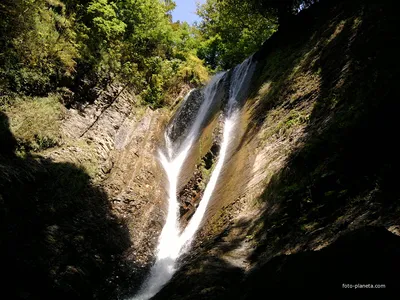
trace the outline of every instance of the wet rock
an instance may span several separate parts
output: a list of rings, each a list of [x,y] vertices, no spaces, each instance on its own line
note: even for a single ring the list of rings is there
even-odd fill
[[[195,117],[204,99],[203,95],[200,89],[197,89],[190,92],[190,93],[181,105],[176,113],[174,117],[170,122],[167,127],[167,132],[172,142],[176,143],[179,138],[186,136],[187,131],[191,126],[195,120]]]

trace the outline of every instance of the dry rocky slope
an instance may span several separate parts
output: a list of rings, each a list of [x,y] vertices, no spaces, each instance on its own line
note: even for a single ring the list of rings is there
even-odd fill
[[[393,141],[399,128],[397,118],[399,106],[396,83],[399,78],[399,21],[391,1],[322,1],[292,19],[290,23],[278,31],[255,55],[257,67],[250,90],[252,91],[243,108],[241,127],[233,144],[234,149],[221,177],[205,220],[190,254],[182,259],[180,270],[154,299],[258,299],[267,293],[264,289],[295,287],[311,288],[320,287],[341,289],[343,284],[385,284],[388,289],[398,286],[400,278],[396,271],[400,266],[400,195],[396,182],[399,157]]]

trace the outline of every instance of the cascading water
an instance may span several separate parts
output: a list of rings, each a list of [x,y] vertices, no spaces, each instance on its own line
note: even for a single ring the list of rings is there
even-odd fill
[[[199,206],[186,228],[184,230],[179,239],[179,244],[182,248],[181,255],[188,250],[191,242],[203,219],[207,207],[218,180],[218,178],[224,165],[225,160],[232,134],[237,120],[239,116],[239,111],[237,105],[240,100],[239,93],[242,89],[245,81],[252,73],[254,66],[251,62],[252,58],[249,58],[233,70],[230,87],[229,88],[229,97],[227,105],[225,121],[224,122],[222,144],[221,143],[220,154],[217,163],[208,182]]]
[[[157,251],[156,261],[151,270],[149,276],[141,288],[137,296],[131,300],[147,300],[154,296],[172,277],[176,270],[176,261],[179,256],[188,251],[191,242],[201,223],[223,167],[231,138],[239,113],[238,109],[236,106],[239,100],[238,97],[247,77],[252,74],[254,65],[250,58],[244,62],[233,70],[229,90],[229,97],[227,105],[226,114],[223,130],[223,137],[218,161],[205,190],[202,200],[194,215],[186,227],[180,235],[179,232],[179,205],[177,199],[177,189],[179,177],[183,166],[193,144],[199,134],[204,121],[207,117],[208,111],[219,87],[219,84],[225,73],[216,74],[204,90],[204,100],[199,109],[195,119],[185,139],[179,145],[175,145],[166,131],[165,137],[166,152],[159,152],[161,164],[166,173],[169,185],[168,190],[168,212],[167,219],[160,236]]]
[[[179,211],[179,207],[177,199],[177,189],[178,181],[184,161],[187,157],[194,142],[198,136],[202,125],[206,118],[221,79],[225,73],[220,73],[213,77],[211,81],[204,90],[204,100],[200,107],[185,139],[178,145],[174,144],[169,135],[167,130],[165,134],[165,152],[159,151],[160,162],[167,176],[168,182],[168,213],[166,222],[162,230],[157,248],[157,254],[156,261],[150,272],[149,276],[144,283],[136,297],[131,300],[145,300],[150,298],[156,294],[166,282],[170,280],[175,271],[175,262],[179,255],[181,247],[179,236],[179,220],[178,215]],[[185,103],[192,91],[186,96]]]

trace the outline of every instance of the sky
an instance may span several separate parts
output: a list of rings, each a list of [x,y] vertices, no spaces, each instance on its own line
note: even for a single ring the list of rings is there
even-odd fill
[[[175,9],[172,13],[173,19],[173,21],[185,21],[191,24],[196,21],[200,21],[199,17],[195,14],[196,8],[196,2],[204,3],[206,1],[204,0],[175,0],[176,5],[177,5]]]

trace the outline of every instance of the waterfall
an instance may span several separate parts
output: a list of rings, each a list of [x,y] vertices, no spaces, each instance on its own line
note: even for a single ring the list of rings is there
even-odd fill
[[[233,70],[229,88],[229,95],[223,129],[223,134],[219,157],[216,165],[207,184],[204,194],[198,207],[194,215],[187,226],[184,230],[179,239],[179,244],[182,248],[181,255],[188,250],[191,242],[201,223],[207,207],[218,180],[219,176],[224,165],[229,144],[239,116],[239,111],[237,106],[242,99],[239,97],[239,92],[243,89],[247,90],[247,86],[243,88],[243,84],[250,78],[254,69],[254,64],[251,63],[251,57],[239,65]]]
[[[233,132],[239,116],[238,104],[248,88],[248,81],[254,70],[254,64],[251,57],[235,68],[232,72],[229,88],[228,100],[226,108],[221,148],[217,163],[208,182],[202,199],[198,208],[183,232],[179,235],[179,206],[177,198],[177,191],[179,176],[192,147],[200,132],[208,115],[211,106],[218,91],[220,84],[226,73],[216,74],[203,91],[204,99],[197,112],[196,117],[192,123],[186,136],[178,145],[174,145],[168,129],[165,134],[165,140],[166,150],[159,152],[159,158],[168,180],[168,212],[167,219],[159,238],[156,261],[138,294],[130,300],[146,300],[152,297],[171,279],[177,268],[176,261],[179,256],[189,250],[192,240],[200,226],[224,164]],[[187,102],[191,91],[183,102]]]

